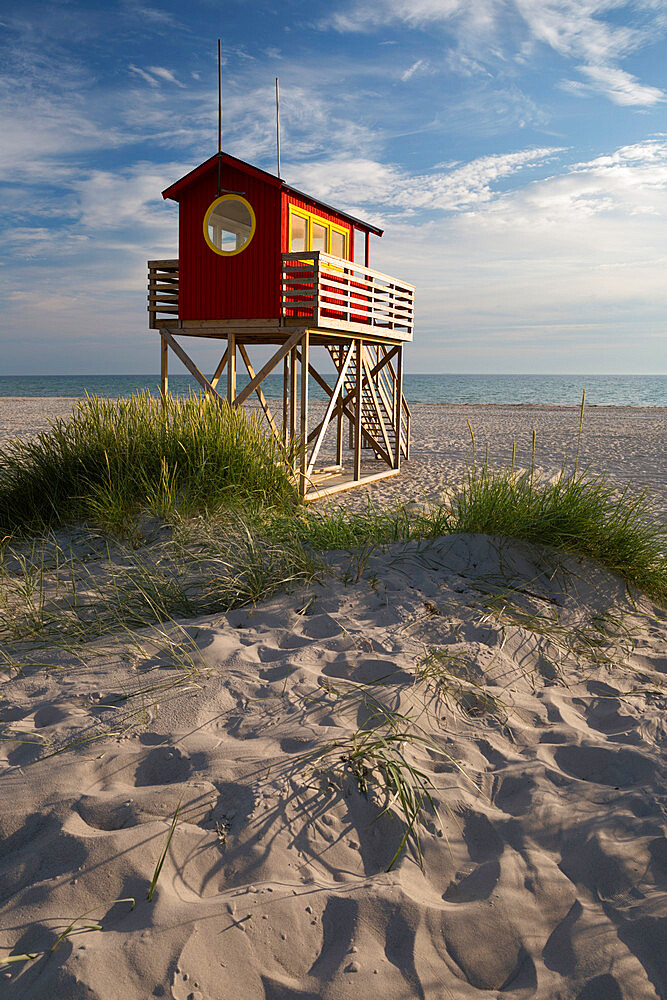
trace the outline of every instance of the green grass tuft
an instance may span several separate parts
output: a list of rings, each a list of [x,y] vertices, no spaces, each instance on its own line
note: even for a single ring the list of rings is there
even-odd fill
[[[604,475],[581,472],[569,475],[563,472],[552,480],[541,480],[532,471],[519,474],[506,470],[494,472],[485,467],[478,469],[473,466],[461,486],[450,492],[447,502],[451,530],[464,533],[482,533],[500,535],[549,546],[593,559],[661,602],[667,601],[667,559],[665,555],[667,528],[656,506],[644,493],[633,494],[616,489]]]
[[[0,537],[9,533],[35,533],[64,524],[83,520],[117,532],[130,532],[141,515],[169,516],[176,511],[183,513],[206,510],[226,504],[289,507],[298,499],[288,466],[281,461],[280,446],[263,430],[259,413],[249,417],[225,404],[221,408],[202,397],[192,395],[183,399],[168,397],[164,406],[145,391],[125,399],[107,400],[89,396],[77,403],[70,418],[54,421],[50,430],[29,441],[12,440],[0,454]]]

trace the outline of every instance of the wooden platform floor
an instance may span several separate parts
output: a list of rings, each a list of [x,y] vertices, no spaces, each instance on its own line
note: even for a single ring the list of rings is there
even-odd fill
[[[329,473],[323,476],[315,473],[304,498],[306,503],[312,503],[341,492],[399,475],[400,469],[386,469],[376,473],[363,469],[360,480],[355,480],[352,472],[344,469],[337,473]]]

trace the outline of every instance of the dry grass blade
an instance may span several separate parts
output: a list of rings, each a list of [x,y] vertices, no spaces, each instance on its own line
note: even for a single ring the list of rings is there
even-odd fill
[[[105,904],[99,904],[75,917],[60,934],[48,951],[11,955],[0,958],[0,965],[22,962],[33,961],[38,958],[52,954],[64,940],[74,934],[102,931],[104,927],[98,922],[82,924],[81,922],[97,910],[101,909],[102,905],[109,906]],[[130,903],[130,912],[134,909],[136,902],[134,897],[124,897],[112,901],[111,905]]]
[[[88,925],[79,925],[79,922],[91,914],[100,909],[100,906],[96,906],[81,914],[73,920],[61,934],[57,938],[50,950],[51,953],[56,950],[60,943],[74,932],[93,931],[100,931],[103,929],[101,924],[97,923]],[[130,910],[133,910],[135,906],[135,901],[134,897],[127,897],[114,900],[113,905],[120,903],[130,903]]]
[[[418,663],[415,674],[415,681],[426,683],[432,687],[436,698],[450,708],[455,707],[461,714],[466,722],[477,725],[483,716],[492,716],[503,726],[508,726],[509,718],[507,707],[500,696],[493,693],[486,684],[475,678],[470,661],[463,655],[450,653],[445,650],[432,650]]]
[[[443,834],[444,829],[434,796],[437,790],[429,774],[410,760],[407,754],[409,750],[443,757],[457,770],[468,777],[459,762],[416,726],[410,716],[388,710],[365,692],[360,692],[367,707],[371,709],[366,728],[357,730],[345,739],[337,739],[304,755],[311,763],[351,774],[360,794],[368,798],[371,791],[377,791],[384,800],[377,817],[392,813],[405,825],[401,840],[387,868],[388,872],[395,866],[409,842],[413,843],[419,865],[423,871],[424,861],[419,830],[426,822],[427,813],[434,815]]]
[[[150,887],[147,894],[147,900],[151,903],[154,892],[169,850],[170,845],[175,832],[182,806],[182,801],[179,801],[173,816],[166,843],[156,865]]]

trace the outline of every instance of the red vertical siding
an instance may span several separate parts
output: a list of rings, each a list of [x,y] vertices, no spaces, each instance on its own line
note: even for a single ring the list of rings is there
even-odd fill
[[[243,194],[253,208],[256,219],[256,230],[252,241],[244,251],[232,257],[224,257],[211,250],[204,239],[203,222],[206,211],[215,198],[217,189],[217,168],[215,164],[180,194],[179,225],[179,254],[180,320],[266,319],[277,318],[280,313],[279,283],[280,279],[281,213],[280,189],[236,167],[225,165],[223,171],[223,187]]]

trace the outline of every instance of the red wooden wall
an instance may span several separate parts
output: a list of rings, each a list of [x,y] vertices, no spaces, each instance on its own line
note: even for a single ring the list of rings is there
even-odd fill
[[[316,200],[282,187],[279,179],[224,153],[222,179],[222,191],[241,193],[252,206],[256,217],[256,229],[252,240],[245,250],[231,257],[217,255],[204,240],[203,221],[208,209],[217,196],[218,182],[217,157],[213,157],[164,191],[163,196],[179,201],[179,318],[183,321],[209,321],[243,319],[277,320],[280,315],[280,292],[281,254],[289,251],[289,204],[302,208],[348,231],[348,257],[353,260],[354,225],[339,214],[320,205]]]
[[[281,191],[279,187],[261,178],[257,172],[246,173],[241,167],[224,163],[221,187],[243,194],[253,208],[256,218],[256,229],[253,239],[244,251],[232,257],[223,257],[210,249],[203,236],[203,220],[207,210],[216,197],[218,180],[217,163],[213,162],[208,170],[193,179],[179,194],[179,312],[181,320],[264,319],[277,319],[280,314]]]

